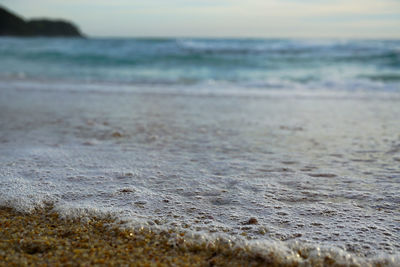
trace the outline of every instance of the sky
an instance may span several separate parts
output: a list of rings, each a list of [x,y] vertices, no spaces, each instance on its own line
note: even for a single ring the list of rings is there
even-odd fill
[[[28,19],[40,17],[61,18],[70,20],[79,26],[82,31],[89,36],[98,37],[245,37],[270,38],[400,38],[400,0],[0,0],[0,4]]]

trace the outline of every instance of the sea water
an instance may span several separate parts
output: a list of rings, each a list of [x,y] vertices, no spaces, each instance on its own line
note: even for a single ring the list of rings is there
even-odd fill
[[[1,38],[0,47],[0,204],[27,211],[51,202],[59,212],[67,216],[84,216],[110,213],[134,227],[141,226],[184,230],[204,238],[221,237],[252,245],[256,250],[267,251],[272,247],[285,257],[293,256],[299,247],[308,249],[317,258],[328,254],[347,263],[368,264],[380,259],[392,265],[400,264],[400,42],[379,40],[310,40],[138,39],[27,39]]]

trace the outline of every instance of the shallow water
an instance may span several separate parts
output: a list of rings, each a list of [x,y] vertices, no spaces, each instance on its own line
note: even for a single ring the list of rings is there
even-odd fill
[[[284,258],[290,256],[302,263],[297,249],[311,250],[314,258],[329,256],[347,263],[373,263],[377,258],[399,266],[400,229],[400,42],[383,40],[280,40],[190,39],[92,39],[0,38],[0,204],[26,210],[51,202],[59,212],[67,216],[112,213],[134,227],[143,226],[185,229],[204,238],[219,236],[252,245],[255,250],[269,251],[272,247]]]
[[[182,228],[205,234],[220,234],[265,242],[282,241],[287,244],[296,243],[322,248],[338,248],[365,259],[380,257],[389,258],[398,255],[400,247],[400,95],[394,92],[386,94],[351,93],[343,94],[310,92],[306,94],[264,92],[239,94],[235,91],[224,90],[219,93],[187,93],[134,87],[131,91],[106,85],[97,87],[75,84],[66,84],[57,89],[55,83],[7,82],[0,83],[0,163],[0,203],[26,210],[47,202],[55,203],[57,209],[67,214],[98,212],[113,212],[120,218],[140,224]],[[258,224],[248,224],[249,218],[256,218]]]

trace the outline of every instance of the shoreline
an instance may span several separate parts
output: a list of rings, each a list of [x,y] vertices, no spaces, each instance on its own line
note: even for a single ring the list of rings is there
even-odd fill
[[[50,207],[35,210],[30,213],[21,212],[9,207],[0,207],[0,266],[25,266],[30,265],[53,266],[88,266],[95,265],[118,266],[124,265],[137,266],[279,266],[394,266],[395,262],[385,259],[377,259],[366,262],[359,262],[346,257],[339,259],[320,251],[318,255],[306,249],[298,250],[295,258],[270,251],[254,250],[249,246],[243,246],[218,240],[211,242],[197,242],[190,237],[186,238],[186,233],[172,230],[156,231],[149,229],[134,229],[121,227],[116,219],[111,217],[103,218],[94,217],[82,218],[63,218]]]
[[[128,264],[134,266],[208,266],[278,266],[283,264],[273,262],[258,255],[250,253],[243,248],[232,248],[228,245],[215,243],[211,244],[191,244],[186,242],[184,237],[185,233],[178,233],[171,231],[152,232],[148,230],[130,230],[118,228],[113,219],[107,219],[91,218],[86,221],[78,219],[63,219],[56,213],[50,209],[38,209],[30,214],[17,211],[10,208],[0,207],[0,265],[57,265],[124,265]],[[173,236],[177,236],[175,242],[171,242]]]

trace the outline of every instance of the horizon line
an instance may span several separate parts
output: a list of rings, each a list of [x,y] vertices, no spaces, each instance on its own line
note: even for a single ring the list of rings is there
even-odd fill
[[[83,34],[83,40],[84,39],[218,39],[235,40],[233,39],[242,40],[303,40],[361,40],[381,40],[396,41],[400,41],[400,36],[396,37],[390,37],[386,36],[380,37],[362,37],[358,36],[354,37],[345,36],[339,37],[341,36],[271,36],[267,37],[255,36],[175,36],[169,35],[149,36],[145,35],[121,36],[97,35],[93,35]],[[81,37],[57,36],[58,37],[38,36],[20,36],[4,35],[0,37],[1,38],[24,38],[28,39],[39,38],[59,38],[80,39]]]

